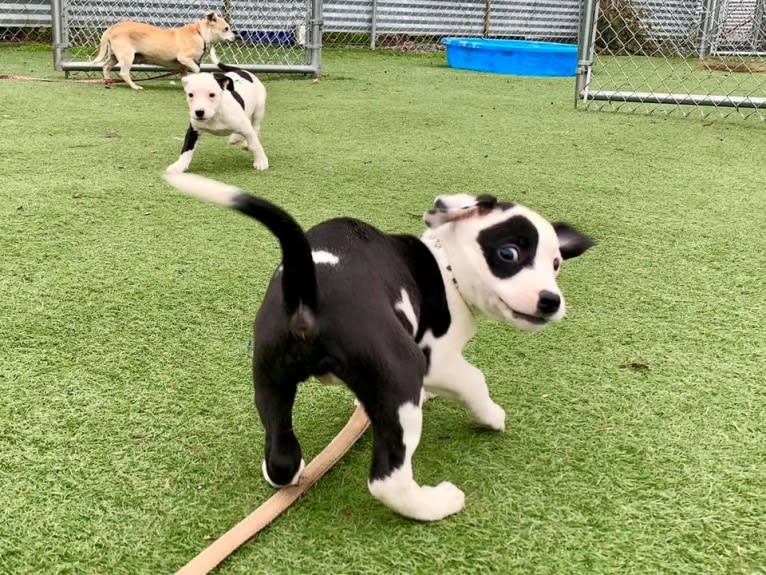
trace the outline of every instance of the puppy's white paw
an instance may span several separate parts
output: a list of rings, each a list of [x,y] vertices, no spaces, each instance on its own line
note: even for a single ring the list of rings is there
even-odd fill
[[[482,411],[473,414],[475,421],[482,426],[501,432],[505,430],[505,424],[506,414],[503,408],[491,401]]]
[[[253,165],[256,170],[260,171],[268,169],[269,165],[269,164],[268,160],[266,156],[264,156],[261,158],[256,159]]]
[[[186,171],[187,167],[184,163],[177,161],[166,168],[166,173],[171,174],[178,174],[182,173]]]
[[[433,487],[427,486],[421,487],[421,496],[422,506],[414,518],[429,521],[437,521],[461,511],[465,506],[465,495],[459,488],[450,482],[445,481]]]

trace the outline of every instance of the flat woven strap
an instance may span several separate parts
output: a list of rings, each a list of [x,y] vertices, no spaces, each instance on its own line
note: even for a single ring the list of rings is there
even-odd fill
[[[369,427],[370,422],[363,408],[359,404],[347,423],[331,442],[306,466],[297,485],[282,488],[249,515],[210,545],[183,567],[177,571],[175,575],[196,575],[207,574],[243,544],[267,526],[300,497],[344,456]]]

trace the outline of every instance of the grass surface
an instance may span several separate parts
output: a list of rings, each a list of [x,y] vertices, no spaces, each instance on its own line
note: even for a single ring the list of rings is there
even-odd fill
[[[478,431],[459,408],[441,399],[427,405],[423,440],[415,458],[416,479],[426,484],[450,479],[467,492],[467,510],[443,522],[429,525],[403,520],[372,499],[365,490],[371,443],[368,436],[295,507],[225,563],[220,573],[318,574],[445,573],[766,573],[766,342],[764,290],[764,126],[754,123],[716,123],[574,111],[571,79],[525,79],[447,70],[439,56],[327,52],[323,80],[265,76],[270,100],[261,138],[273,167],[259,175],[244,152],[226,147],[225,139],[204,135],[191,170],[239,185],[282,204],[307,227],[335,214],[360,216],[386,230],[421,233],[420,214],[443,192],[486,192],[527,204],[553,219],[567,219],[599,239],[597,248],[564,266],[561,283],[568,300],[569,320],[536,334],[521,333],[506,325],[484,322],[466,355],[485,371],[495,399],[509,411],[506,434]],[[263,435],[252,404],[248,345],[252,318],[280,257],[274,239],[250,220],[173,193],[158,176],[178,155],[187,120],[182,93],[166,81],[149,84],[144,92],[82,84],[0,81],[0,573],[152,574],[173,572],[272,493],[259,474]],[[353,410],[346,390],[307,383],[300,391],[294,421],[308,460],[326,444]],[[0,47],[0,73],[50,75],[50,52]]]

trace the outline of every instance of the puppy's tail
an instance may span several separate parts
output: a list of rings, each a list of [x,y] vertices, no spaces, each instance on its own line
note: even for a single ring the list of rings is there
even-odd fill
[[[279,241],[283,257],[282,285],[284,302],[289,318],[290,331],[299,339],[309,339],[316,334],[315,314],[318,301],[315,269],[309,242],[299,224],[286,212],[277,206],[263,199],[245,193],[239,189],[214,180],[191,174],[164,174],[166,181],[179,190],[195,197],[234,209],[257,220],[270,230]]]
[[[239,68],[220,62],[220,61],[215,50],[215,46],[211,44],[209,53],[211,61],[221,70],[225,72],[231,72],[240,70]]]
[[[108,28],[102,35],[100,43],[99,51],[95,59],[91,63],[95,64],[102,63],[110,56],[111,49],[108,35],[109,31]]]

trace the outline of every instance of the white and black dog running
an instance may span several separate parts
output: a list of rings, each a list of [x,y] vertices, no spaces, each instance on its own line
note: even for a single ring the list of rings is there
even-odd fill
[[[254,157],[253,167],[257,170],[266,170],[270,164],[259,139],[260,126],[265,113],[266,97],[266,89],[255,75],[247,71],[220,62],[212,46],[209,54],[212,60],[224,73],[197,73],[184,76],[182,82],[187,99],[190,119],[190,124],[187,130],[180,157],[166,169],[166,173],[183,173],[189,168],[199,136],[200,131],[220,135],[229,135],[229,144],[242,143],[242,147],[251,151]]]
[[[593,245],[592,240],[565,223],[551,224],[535,212],[515,204],[498,202],[494,196],[447,195],[439,197],[424,218],[429,227],[421,239],[408,235],[389,235],[357,219],[341,218],[324,221],[306,233],[289,214],[269,202],[221,183],[192,175],[168,175],[166,180],[181,191],[234,209],[261,222],[278,238],[282,252],[282,264],[273,277],[256,317],[253,368],[256,405],[265,430],[264,477],[274,487],[297,482],[304,465],[301,448],[293,430],[292,412],[298,384],[312,376],[343,381],[361,402],[373,425],[373,454],[368,486],[373,496],[398,513],[417,520],[434,521],[456,513],[464,507],[464,493],[448,481],[432,487],[415,483],[411,460],[421,438],[423,400],[426,392],[458,400],[478,424],[502,432],[506,413],[490,397],[483,373],[463,358],[462,351],[476,329],[473,309],[526,330],[541,329],[547,322],[564,318],[565,303],[556,281],[562,261],[580,255]]]

